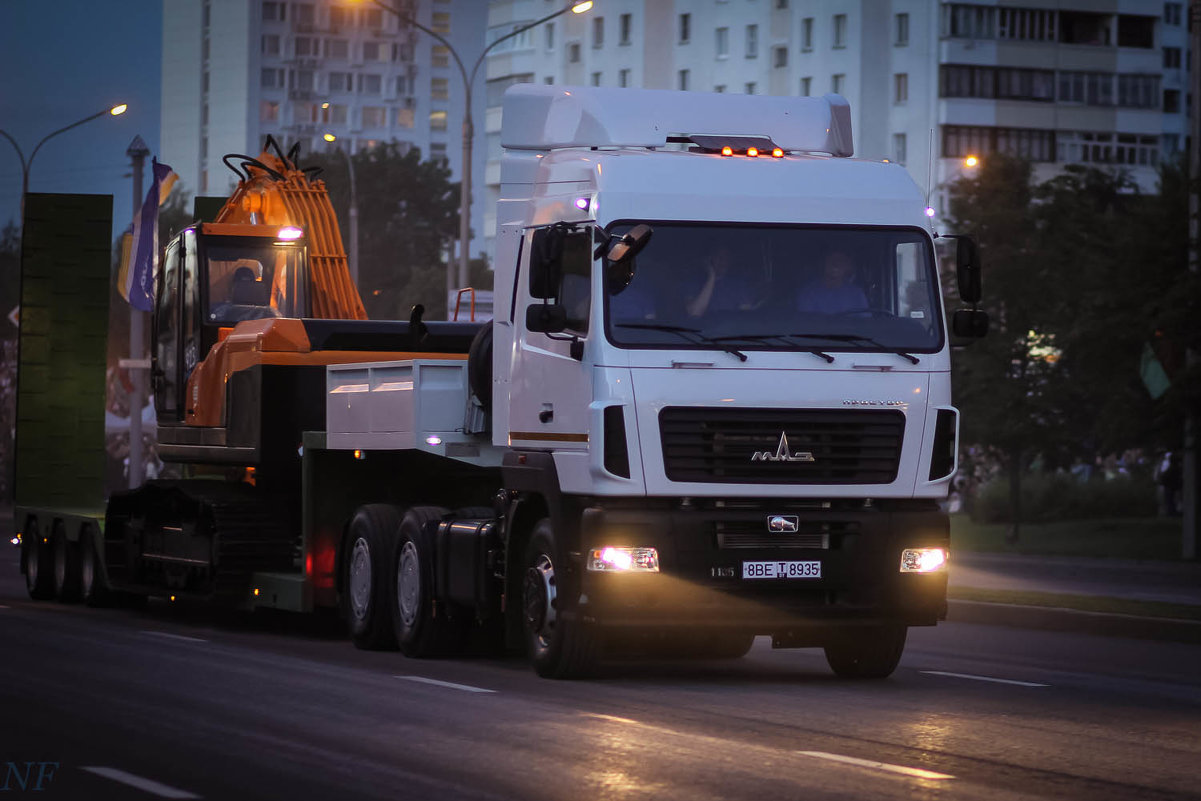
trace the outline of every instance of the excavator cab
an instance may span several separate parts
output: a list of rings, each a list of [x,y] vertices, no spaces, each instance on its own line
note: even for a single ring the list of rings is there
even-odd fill
[[[182,422],[188,380],[199,361],[241,321],[277,318],[309,318],[310,307],[307,254],[302,230],[293,226],[272,226],[229,223],[205,223],[188,228],[166,246],[157,279],[153,360],[154,396],[158,418],[165,423]]]

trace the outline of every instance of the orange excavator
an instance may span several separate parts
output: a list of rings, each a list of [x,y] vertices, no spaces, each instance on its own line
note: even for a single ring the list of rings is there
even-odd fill
[[[271,138],[261,156],[227,155],[224,162],[239,176],[239,185],[213,221],[191,225],[171,239],[164,249],[156,277],[152,335],[152,374],[160,459],[179,465],[183,479],[153,481],[110,499],[105,522],[105,554],[110,585],[141,595],[164,591],[240,597],[251,572],[306,570],[298,543],[304,496],[301,457],[305,432],[325,431],[325,366],[332,364],[435,357],[464,359],[482,323],[422,322],[418,305],[409,321],[369,321],[349,272],[338,224],[323,181],[297,164],[297,147],[285,154]]]

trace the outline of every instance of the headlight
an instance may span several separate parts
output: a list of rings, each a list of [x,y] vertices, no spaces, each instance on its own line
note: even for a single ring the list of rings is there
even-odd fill
[[[657,552],[654,548],[617,546],[607,546],[591,550],[587,565],[587,570],[601,572],[659,572],[659,562]]]
[[[909,572],[926,573],[945,570],[948,556],[946,548],[919,548],[917,549],[905,549],[902,553],[900,565],[900,572]]]

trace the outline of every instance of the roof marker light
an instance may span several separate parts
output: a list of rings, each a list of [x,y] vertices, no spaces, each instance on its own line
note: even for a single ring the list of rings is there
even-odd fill
[[[303,231],[299,228],[291,226],[287,226],[280,229],[277,235],[277,239],[288,241],[299,239],[303,236]]]
[[[935,216],[935,210],[931,207],[927,206],[925,210],[926,217],[931,217]]]
[[[749,157],[753,158],[759,156],[759,151],[756,147],[751,147],[747,149],[746,154]]]
[[[426,438],[426,443],[431,446],[436,446],[441,445],[443,440],[439,436],[435,435],[431,435]]]
[[[783,158],[784,152],[781,148],[777,147],[772,150],[772,156],[775,158]]]
[[[590,203],[589,198],[584,197],[576,198],[574,205],[579,209],[584,211],[588,210]]]
[[[734,153],[732,147],[728,146],[723,146],[721,150],[721,155],[726,156],[730,156]]]

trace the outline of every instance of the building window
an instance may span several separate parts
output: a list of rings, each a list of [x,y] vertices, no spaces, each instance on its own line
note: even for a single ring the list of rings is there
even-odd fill
[[[433,12],[432,17],[431,29],[439,33],[446,34],[451,32],[450,16],[450,12]],[[382,10],[374,9],[367,12],[369,14],[382,15]],[[369,27],[380,27],[378,25]]]
[[[378,74],[360,74],[358,77],[358,90],[359,94],[372,95],[380,95],[382,88],[382,76]]]
[[[590,82],[592,86],[601,86],[602,77],[602,73],[598,71],[596,72],[592,72],[590,76]]]
[[[445,68],[450,66],[450,51],[445,45],[436,45],[431,48],[431,65],[435,68]]]
[[[435,100],[445,100],[449,98],[449,79],[440,77],[432,77],[430,86],[431,98]]]
[[[409,129],[413,128],[415,123],[415,116],[414,109],[410,108],[397,108],[395,115],[395,123],[397,127]]]
[[[907,73],[898,73],[894,75],[894,104],[905,104],[908,100],[908,77]]]
[[[312,3],[294,3],[294,13],[295,22],[300,26],[313,26],[315,23],[315,10]],[[284,17],[281,12],[281,19]]]
[[[349,14],[349,10],[340,6],[331,6],[329,9],[329,21],[331,28],[337,31],[350,24]]]
[[[365,106],[361,109],[362,123],[362,128],[381,128],[386,126],[386,108],[377,106]]]
[[[728,58],[728,49],[729,29],[725,27],[718,27],[715,32],[715,38],[716,56],[720,59]]]
[[[621,15],[619,19],[619,44],[628,46],[631,42],[632,20],[632,15],[627,13]]]
[[[1052,162],[1056,160],[1056,142],[1057,132],[1043,129],[1027,129],[974,126],[948,126],[942,128],[943,156],[947,158],[960,158],[970,155],[979,156],[997,152],[1018,156],[1037,162]]]
[[[745,94],[750,95],[755,95],[757,91],[757,86],[756,82],[747,82],[745,85]]]
[[[296,72],[296,81],[294,87],[299,90],[308,92],[313,90],[315,87],[314,73],[310,70],[300,70]]]
[[[783,46],[773,47],[773,66],[776,68],[780,68],[787,67],[788,59],[788,48]]]
[[[832,92],[836,94],[842,94],[844,89],[845,81],[845,74],[835,74],[832,76],[831,87]]]
[[[996,8],[962,4],[949,4],[943,6],[943,19],[942,23],[943,35],[953,38],[988,39],[995,38]]]
[[[1056,133],[1058,161],[1139,166],[1156,166],[1159,156],[1159,138],[1154,135],[1141,135],[1106,132],[1079,132],[1061,131]]]
[[[296,37],[294,40],[294,55],[297,57],[307,57],[316,55],[316,40],[308,37]]]
[[[1166,2],[1164,5],[1164,23],[1168,25],[1179,26],[1182,24],[1182,3],[1176,2]]]
[[[429,124],[432,131],[447,131],[447,112],[443,110],[430,111],[429,118]]]
[[[387,62],[387,56],[384,45],[379,42],[369,41],[363,43],[363,56],[364,62]],[[432,49],[434,66],[438,66],[437,62],[437,50],[440,49],[436,46]],[[445,51],[442,56],[445,60]]]
[[[1154,74],[1118,74],[1118,91],[1117,106],[1124,108],[1134,108],[1155,109],[1159,95],[1161,76]]]
[[[1181,49],[1177,47],[1165,47],[1163,50],[1163,67],[1166,69],[1177,69],[1181,67]]]
[[[618,79],[618,86],[625,88],[630,86],[630,78],[631,72],[629,68],[619,70]]]
[[[893,161],[904,166],[907,160],[907,148],[906,133],[893,134],[893,145],[892,149],[893,153]]]
[[[325,59],[346,60],[349,56],[349,44],[347,39],[326,39],[324,45]]]
[[[688,91],[690,87],[689,84],[690,74],[688,69],[682,69],[678,71],[678,84],[677,88],[682,91]]]
[[[1168,89],[1163,91],[1163,113],[1179,113],[1180,109],[1180,94],[1179,90]]]
[[[1180,136],[1177,134],[1164,134],[1162,137],[1162,143],[1161,150],[1164,155],[1171,155],[1180,151]]]
[[[265,21],[282,21],[285,19],[286,3],[280,2],[276,2],[273,0],[266,0],[262,5],[262,19]]]
[[[604,41],[604,18],[597,16],[592,21],[592,44],[593,48],[602,48]]]
[[[431,143],[430,148],[430,160],[433,161],[443,167],[447,166],[449,162],[446,143]]]
[[[781,10],[788,10],[788,0],[776,0],[776,9]]]
[[[546,23],[544,37],[545,35],[545,50],[553,50],[555,45],[554,38],[555,30],[554,23]]]
[[[574,42],[569,45],[568,51],[569,61],[571,63],[579,63],[581,56],[580,49],[580,45],[578,42]]]
[[[272,34],[262,35],[261,46],[261,51],[263,55],[276,56],[280,55],[280,39],[279,35]]]
[[[725,84],[719,84],[714,87],[714,93],[725,93],[727,88]]]
[[[757,58],[758,44],[758,25],[746,25],[746,58],[751,59]]]
[[[1047,10],[1002,8],[997,10],[997,21],[996,34],[999,39],[1034,41],[1057,41],[1057,11]]]
[[[834,31],[833,48],[842,48],[846,47],[846,36],[847,18],[845,14],[838,14],[833,16],[833,27]]]
[[[265,100],[260,102],[260,122],[277,122],[279,119],[280,104],[275,101],[267,101]]]
[[[284,77],[282,69],[272,68],[268,68],[261,71],[261,87],[268,89],[280,89],[284,88]]]
[[[810,76],[800,78],[800,88],[799,95],[803,97],[807,97],[811,96],[812,84],[812,77]]]
[[[814,18],[809,17],[802,20],[801,29],[801,47],[803,51],[812,51],[813,44]]]
[[[348,114],[348,107],[344,104],[329,104],[328,108],[323,109],[323,121],[334,124],[343,125],[347,124]]]
[[[353,74],[346,72],[330,72],[328,76],[328,85],[330,93],[347,93],[352,91],[353,87]]]
[[[895,15],[895,46],[907,46],[909,42],[909,13],[899,13]]]
[[[1058,77],[1058,101],[1065,103],[1079,103],[1092,106],[1114,106],[1114,76],[1110,73],[1078,72],[1059,72]]]
[[[679,44],[686,44],[690,42],[691,14],[687,13],[683,13],[678,16],[679,24]]]

